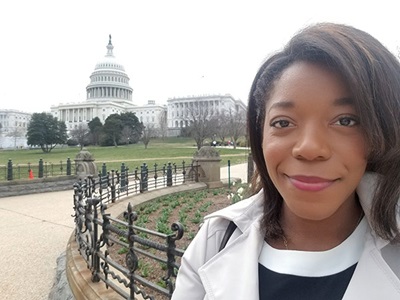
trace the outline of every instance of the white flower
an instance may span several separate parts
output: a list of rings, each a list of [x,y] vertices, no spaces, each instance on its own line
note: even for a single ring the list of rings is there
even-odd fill
[[[235,186],[236,182],[234,180],[232,183],[232,186]]]
[[[244,191],[243,187],[240,187],[237,191],[237,192],[240,196],[243,192]]]

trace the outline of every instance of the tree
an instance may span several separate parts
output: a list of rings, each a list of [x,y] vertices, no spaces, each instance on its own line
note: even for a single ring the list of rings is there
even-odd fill
[[[118,141],[120,137],[123,126],[121,120],[120,115],[116,114],[110,114],[105,121],[104,128],[103,126],[103,131],[105,135],[105,139],[104,141],[105,145],[114,145],[116,148],[118,145]]]
[[[230,110],[229,113],[229,129],[230,127],[229,133],[234,146],[235,150],[237,145],[237,139],[238,141],[239,137],[245,135],[246,131],[246,117],[244,112],[242,111],[236,111],[234,112]]]
[[[2,123],[0,123],[0,140],[2,137],[2,131],[3,127]],[[0,144],[0,148],[2,148],[1,142]]]
[[[165,110],[159,114],[158,124],[159,126],[158,131],[158,135],[164,140],[168,133],[167,115],[167,111]]]
[[[133,129],[128,126],[124,126],[121,132],[121,136],[120,138],[121,142],[125,143],[127,146],[130,142],[130,140],[133,135],[134,134]]]
[[[140,140],[144,126],[143,125],[139,120],[134,113],[130,112],[126,112],[128,113],[124,113],[120,114],[123,127],[127,127],[131,129],[132,129],[131,135],[129,139],[131,143],[136,143]]]
[[[145,147],[146,150],[151,139],[152,138],[156,137],[157,133],[157,130],[151,125],[147,125],[149,126],[145,126],[143,130],[142,137],[141,139]]]
[[[215,130],[216,128],[215,133],[219,138],[224,145],[225,139],[225,138],[230,136],[230,120],[228,114],[227,114],[223,112],[218,116],[218,120]]]
[[[33,146],[40,146],[44,153],[48,153],[58,144],[65,144],[68,138],[66,126],[64,122],[58,121],[58,119],[54,117],[50,114],[42,112],[44,113],[33,113],[31,119],[28,125],[27,136],[27,144]]]
[[[22,128],[18,127],[15,127],[5,135],[8,137],[12,137],[14,140],[14,148],[16,148],[17,140],[18,138],[23,136],[24,134]]]
[[[90,135],[91,143],[95,145],[99,145],[100,143],[101,136],[103,131],[103,125],[98,117],[94,117],[89,123],[88,121],[88,126],[90,131]]]
[[[192,136],[196,143],[197,149],[201,148],[205,139],[213,135],[215,130],[215,122],[212,121],[216,119],[214,115],[214,111],[209,106],[207,102],[195,101],[197,102],[192,102],[186,110],[186,114],[189,122],[189,128],[190,136]]]
[[[80,150],[82,150],[84,146],[84,145],[88,143],[90,131],[87,125],[83,124],[79,124],[78,127],[70,131],[70,135],[72,139],[76,141],[80,146]]]
[[[116,114],[112,114],[106,119],[103,127],[103,131],[105,135],[104,145],[114,145],[116,148],[120,142],[126,143],[126,138],[132,143],[137,143],[141,137],[143,126],[138,119],[134,113],[128,112],[130,113]],[[124,136],[128,131],[130,136],[121,138],[124,129]]]

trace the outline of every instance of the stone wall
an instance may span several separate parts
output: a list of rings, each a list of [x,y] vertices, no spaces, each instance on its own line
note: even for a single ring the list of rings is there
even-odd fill
[[[2,182],[0,182],[0,198],[5,197],[23,195],[38,193],[59,191],[68,190],[73,190],[73,184],[78,180],[74,174],[70,176],[62,176],[43,178],[37,178],[29,180],[17,180]]]

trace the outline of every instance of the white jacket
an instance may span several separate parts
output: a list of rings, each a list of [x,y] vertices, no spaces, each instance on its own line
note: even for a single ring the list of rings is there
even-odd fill
[[[263,211],[263,191],[238,203],[216,212],[206,217],[205,222],[183,256],[176,283],[176,288],[171,300],[230,300],[234,299],[243,300],[259,300],[258,275],[258,260],[264,240],[260,225],[260,221]],[[400,244],[394,245],[376,236],[369,227],[366,237],[365,247],[343,299],[369,299],[400,300]],[[370,210],[376,174],[366,173],[363,178],[357,190],[360,201],[367,218]],[[221,241],[228,225],[231,220],[235,222],[237,228],[224,249],[218,252]]]

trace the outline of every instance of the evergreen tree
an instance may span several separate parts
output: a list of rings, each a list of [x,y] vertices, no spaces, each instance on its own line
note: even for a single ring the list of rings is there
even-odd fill
[[[43,152],[48,153],[58,144],[65,144],[68,138],[66,126],[64,122],[58,121],[58,119],[54,117],[50,114],[42,112],[44,113],[34,113],[28,125],[27,136],[27,144],[31,146],[40,146]]]

